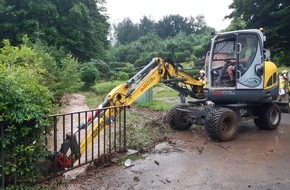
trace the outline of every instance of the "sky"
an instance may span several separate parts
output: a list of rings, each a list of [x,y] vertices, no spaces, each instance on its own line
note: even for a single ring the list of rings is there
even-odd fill
[[[127,17],[131,19],[134,23],[138,23],[143,16],[146,16],[155,21],[157,21],[161,19],[165,16],[178,14],[184,17],[195,17],[198,15],[203,15],[208,26],[212,27],[219,31],[226,28],[230,24],[230,20],[223,18],[233,11],[227,7],[232,3],[233,0],[107,0],[105,6],[107,9],[107,14],[110,18],[110,22],[113,24],[120,22]]]

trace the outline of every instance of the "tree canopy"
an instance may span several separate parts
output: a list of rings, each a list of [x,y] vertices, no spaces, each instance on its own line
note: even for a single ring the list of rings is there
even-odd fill
[[[288,51],[289,53],[290,47],[290,32],[289,34],[290,26],[290,0],[233,0],[233,3],[228,7],[233,9],[232,13],[225,18],[232,18],[235,20],[242,20],[245,24],[245,28],[257,28],[264,27],[267,38],[267,45],[273,48],[276,51],[273,53]],[[290,56],[288,56],[289,60],[290,62]]]
[[[164,17],[160,21],[156,22],[145,16],[141,18],[139,23],[133,23],[130,18],[126,18],[118,24],[114,26],[116,41],[117,39],[117,44],[127,44],[137,40],[146,35],[150,33],[156,34],[162,39],[170,38],[171,37],[175,37],[178,33],[182,32],[187,35],[194,34],[198,34],[202,33],[211,28],[207,27],[204,20],[204,16],[200,15],[195,17],[183,17],[179,15],[169,15]]]
[[[202,15],[195,17],[183,17],[179,15],[169,15],[156,22],[145,16],[141,18],[139,23],[133,23],[130,18],[126,18],[118,24],[114,26],[115,40],[116,43],[111,48],[108,54],[107,62],[128,62],[134,64],[135,67],[139,67],[144,65],[154,57],[170,57],[177,62],[191,61],[204,56],[207,43],[211,36],[211,33],[215,31],[214,29],[207,26]]]
[[[43,40],[49,45],[60,47],[64,47],[64,49],[75,57],[82,61],[87,61],[93,58],[101,58],[105,50],[108,46],[108,42],[107,37],[109,25],[107,21],[107,17],[103,14],[105,10],[102,6],[102,0],[17,0],[0,0],[0,17],[1,39],[9,39],[12,44],[15,45],[20,44],[22,38],[26,33],[32,41]]]

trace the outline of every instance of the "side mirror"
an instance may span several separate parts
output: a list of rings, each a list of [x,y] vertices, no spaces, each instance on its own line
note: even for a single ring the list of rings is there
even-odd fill
[[[263,69],[264,71],[263,65],[256,65],[255,68],[256,73],[260,78],[263,74]]]

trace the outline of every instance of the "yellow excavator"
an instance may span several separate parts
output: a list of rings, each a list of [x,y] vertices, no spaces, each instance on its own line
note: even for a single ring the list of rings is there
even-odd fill
[[[204,82],[180,69],[170,58],[154,58],[151,62],[125,83],[114,88],[105,98],[93,115],[89,116],[84,123],[80,126],[78,130],[85,128],[96,118],[100,120],[79,145],[75,138],[68,136],[66,141],[62,145],[60,153],[57,157],[57,161],[60,167],[69,167],[85,152],[87,147],[96,139],[99,131],[109,126],[111,121],[115,118],[109,118],[120,114],[123,105],[130,105],[149,89],[159,83],[163,83],[182,94],[193,98],[186,103],[176,105],[167,112],[167,121],[171,127],[180,130],[188,129],[193,124],[199,124],[204,125],[207,134],[212,140],[227,141],[234,139],[237,134],[239,124],[244,120],[253,119],[256,126],[261,129],[270,130],[274,130],[279,126],[281,118],[281,112],[289,113],[289,104],[277,101],[279,80],[277,67],[269,58],[265,52],[264,45],[266,38],[260,30],[253,29],[221,33],[216,35],[211,39],[209,48],[207,52],[204,67],[208,81],[207,88],[203,88]],[[102,108],[115,106],[117,107],[109,112],[102,110]],[[187,88],[179,87],[178,82],[186,84]],[[66,156],[69,148],[73,149],[70,156]],[[233,69],[234,77],[229,75],[229,69]],[[248,59],[244,61],[245,55],[248,55]],[[244,46],[243,43],[248,43],[248,46]],[[250,48],[252,52],[247,52]],[[73,160],[68,160],[68,158],[73,158]]]

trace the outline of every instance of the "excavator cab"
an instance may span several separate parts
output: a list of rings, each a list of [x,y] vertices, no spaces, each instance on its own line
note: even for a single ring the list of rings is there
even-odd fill
[[[264,49],[263,45],[266,38],[260,30],[251,29],[249,30],[242,30],[217,34],[211,41],[211,45],[207,55],[206,69],[208,73],[209,84],[208,99],[216,103],[221,102],[225,103],[246,102],[259,102],[270,101],[277,92],[277,68],[275,64],[269,61],[265,61]]]

